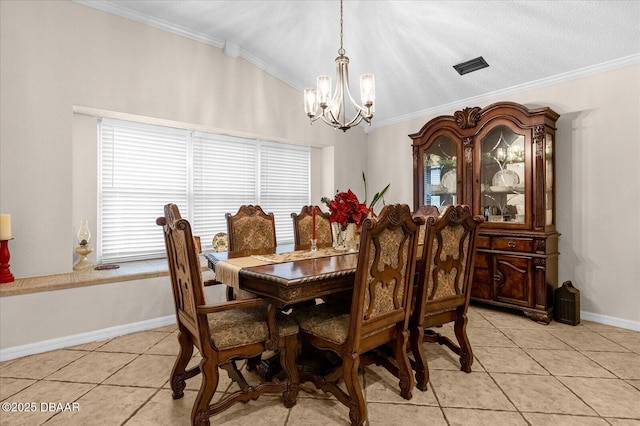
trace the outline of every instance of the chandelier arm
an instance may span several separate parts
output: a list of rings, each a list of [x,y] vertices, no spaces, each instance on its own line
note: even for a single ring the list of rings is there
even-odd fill
[[[354,118],[349,122],[344,125],[345,126],[350,128],[355,126],[359,124],[362,120],[364,117],[359,111]]]
[[[355,107],[359,110],[365,112],[366,112],[366,108],[358,104],[353,97],[350,91],[350,88],[348,82],[348,68],[346,71],[346,76],[347,80],[346,89],[349,99],[353,105]]]
[[[321,117],[323,121],[327,124],[333,126],[331,127],[337,128],[341,127],[341,123],[338,120],[334,115],[332,111],[327,111],[327,113],[322,115]]]

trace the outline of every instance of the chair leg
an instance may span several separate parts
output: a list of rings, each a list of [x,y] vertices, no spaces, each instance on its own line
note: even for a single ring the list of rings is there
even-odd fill
[[[397,337],[394,342],[394,355],[399,369],[398,373],[400,393],[403,398],[409,400],[412,398],[412,391],[414,386],[414,382],[412,374],[412,370],[407,351],[409,339],[409,333],[406,329],[399,332]]]
[[[468,319],[466,313],[463,313],[459,315],[454,324],[454,331],[458,342],[461,367],[461,370],[467,373],[471,373],[471,366],[473,362],[473,354],[470,342],[467,335],[466,330]]]
[[[366,405],[360,384],[358,380],[358,370],[360,363],[360,358],[358,354],[346,354],[343,361],[343,376],[349,397],[349,415],[352,426],[361,426],[366,422],[367,418]]]
[[[210,426],[210,419],[211,413],[209,409],[209,405],[216,390],[219,380],[218,366],[214,359],[206,358],[203,356],[200,365],[202,376],[202,382],[193,406],[191,416],[192,425],[197,426]]]
[[[426,391],[429,378],[429,374],[428,365],[423,346],[424,330],[422,327],[416,326],[411,329],[410,342],[411,348],[415,361],[415,371],[416,387],[422,391]]]
[[[283,394],[284,402],[285,407],[290,408],[296,404],[300,380],[296,361],[298,350],[298,337],[296,334],[285,337],[285,348],[280,350],[280,359],[281,365],[285,373],[288,384],[287,388]]]
[[[193,344],[188,333],[180,331],[178,334],[178,339],[180,346],[179,352],[171,373],[170,381],[172,390],[172,395],[173,399],[179,399],[183,397],[186,384],[185,380],[187,379],[186,367],[191,359],[193,352]]]

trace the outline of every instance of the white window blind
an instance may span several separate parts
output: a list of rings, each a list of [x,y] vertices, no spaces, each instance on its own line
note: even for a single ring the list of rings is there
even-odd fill
[[[272,143],[262,142],[260,148],[260,204],[265,212],[274,212],[278,242],[291,244],[294,240],[291,212],[299,213],[303,205],[309,204],[310,184],[309,170],[310,154],[308,148],[299,148]]]
[[[258,158],[255,141],[224,137],[210,134],[196,133],[193,138],[193,203],[194,207],[192,224],[201,237],[203,245],[211,244],[211,240],[217,232],[227,232],[225,213],[235,214],[240,206],[244,204],[255,204],[258,196],[256,184],[257,180]]]
[[[235,214],[242,204],[259,204],[266,213],[274,212],[278,244],[290,244],[294,241],[291,214],[310,202],[310,148],[270,142],[254,140],[102,118],[100,128],[100,173],[99,180],[98,260],[103,263],[164,257],[165,252],[163,236],[154,219],[163,214],[163,206],[168,203],[177,204],[183,217],[191,222],[194,234],[200,236],[203,250],[211,249],[211,240],[217,232],[226,232],[225,212]]]
[[[188,172],[186,136],[189,132],[168,128],[108,120],[104,119],[101,124],[101,141],[102,165],[99,193],[99,225],[98,229],[99,247],[98,255],[102,262],[107,262],[162,257],[165,251],[163,236],[155,222],[156,218],[162,214],[164,204],[171,202],[176,203],[184,214],[188,213],[187,206]]]

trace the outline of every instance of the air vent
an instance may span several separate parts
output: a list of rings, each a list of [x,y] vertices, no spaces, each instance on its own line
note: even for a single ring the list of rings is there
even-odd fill
[[[453,66],[460,75],[463,75],[489,66],[487,62],[486,62],[482,56],[477,58],[473,59]]]

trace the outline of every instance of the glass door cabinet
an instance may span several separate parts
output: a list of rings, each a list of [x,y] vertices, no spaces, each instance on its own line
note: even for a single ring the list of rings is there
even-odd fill
[[[551,320],[553,308],[553,292],[557,288],[558,240],[559,235],[555,227],[555,203],[554,158],[555,124],[560,115],[548,108],[529,109],[516,103],[502,102],[484,108],[474,107],[455,112],[453,116],[439,116],[426,123],[418,133],[409,135],[413,142],[414,178],[414,210],[423,205],[434,205],[442,209],[449,204],[468,204],[475,214],[483,216],[485,220],[478,239],[472,295],[473,300],[519,309],[536,321],[547,323]]]

